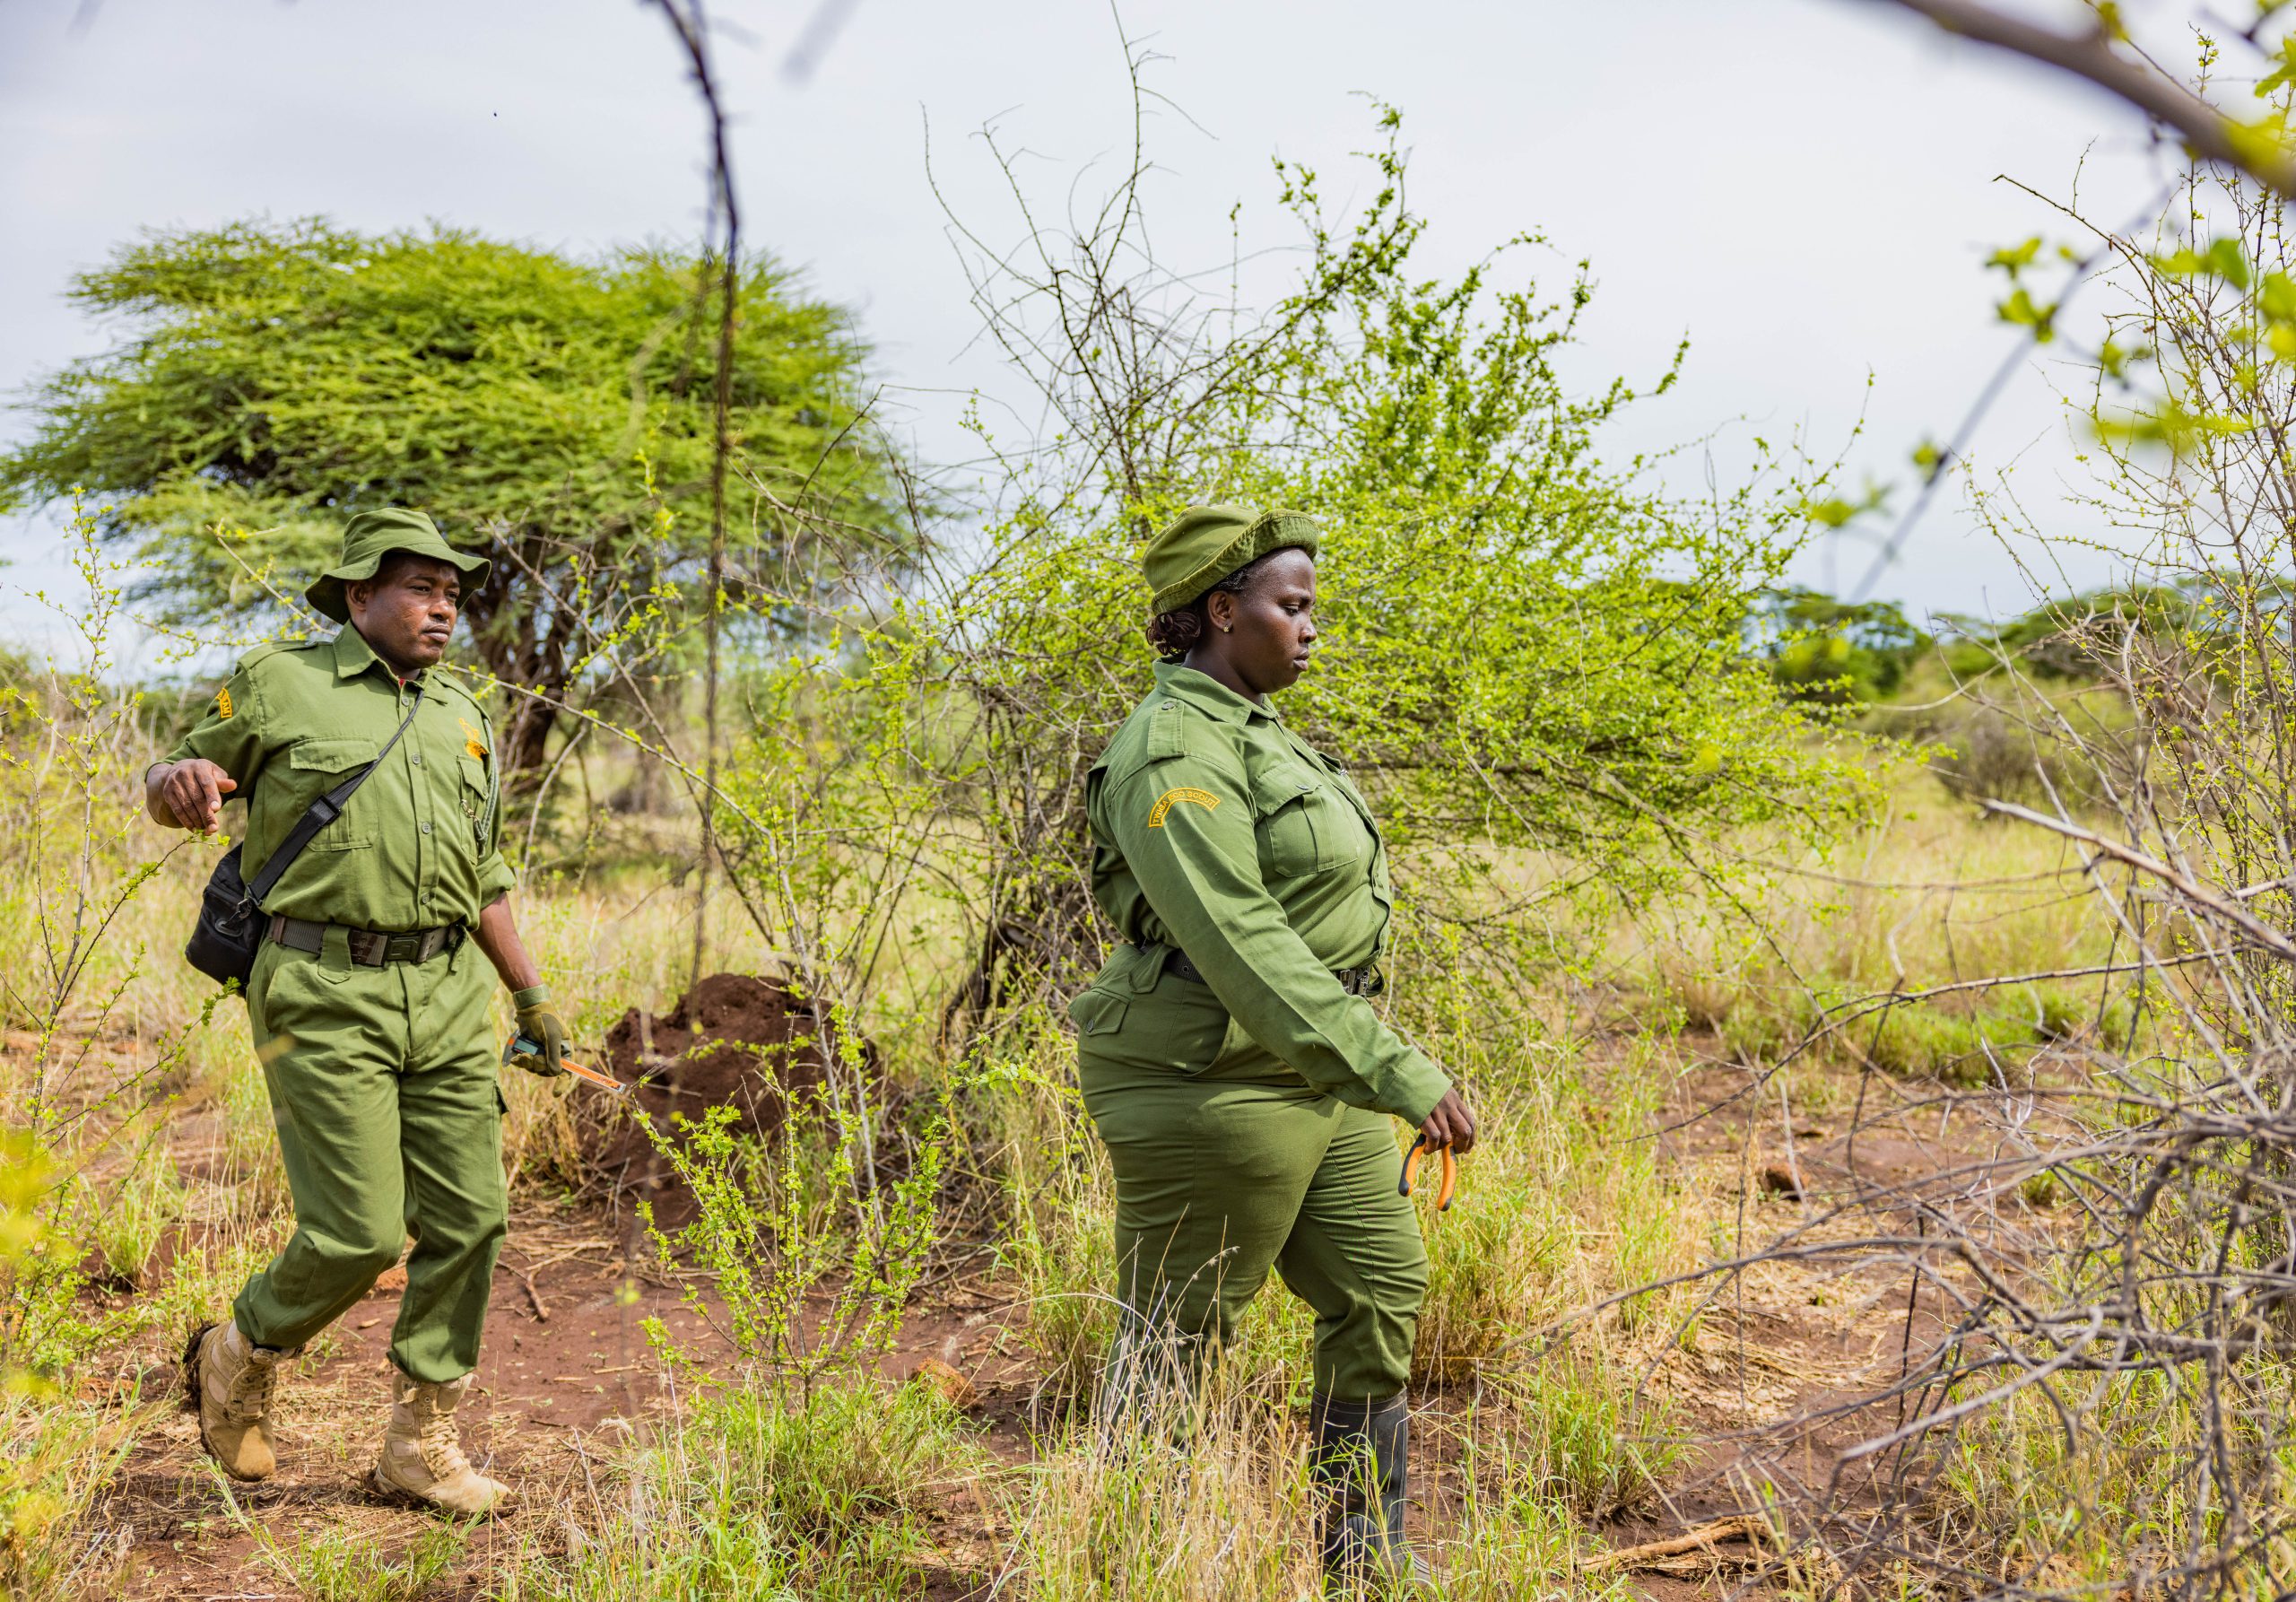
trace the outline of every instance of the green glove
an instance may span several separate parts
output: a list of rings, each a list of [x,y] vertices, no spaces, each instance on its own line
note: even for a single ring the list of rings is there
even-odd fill
[[[504,1061],[513,1061],[539,1076],[568,1081],[560,1090],[570,1087],[571,1077],[560,1061],[570,1054],[568,1030],[552,1007],[547,986],[538,985],[515,992],[512,998],[516,1009],[517,1032],[506,1047]]]

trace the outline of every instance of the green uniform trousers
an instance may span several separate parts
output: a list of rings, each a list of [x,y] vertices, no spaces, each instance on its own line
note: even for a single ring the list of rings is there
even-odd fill
[[[249,1280],[234,1303],[238,1326],[251,1341],[274,1348],[297,1348],[360,1301],[412,1238],[407,1280],[388,1355],[413,1380],[443,1384],[475,1368],[494,1267],[506,1231],[507,1190],[500,1154],[501,1102],[490,1003],[496,975],[473,940],[421,964],[352,965],[343,929],[332,928],[317,955],[265,944],[248,988],[248,1006],[294,1204],[296,1232],[274,1262]]]
[[[1136,997],[1119,1029],[1080,1037],[1080,1080],[1086,1109],[1109,1152],[1118,1188],[1116,1241],[1120,1298],[1137,1321],[1193,1342],[1232,1342],[1236,1322],[1273,1267],[1315,1313],[1315,1389],[1341,1400],[1384,1400],[1405,1390],[1429,1270],[1413,1205],[1397,1193],[1402,1167],[1390,1119],[1324,1095],[1252,1042],[1193,1056],[1188,1023],[1204,1012],[1201,986],[1155,1006],[1158,997]],[[1191,983],[1165,974],[1157,990]]]

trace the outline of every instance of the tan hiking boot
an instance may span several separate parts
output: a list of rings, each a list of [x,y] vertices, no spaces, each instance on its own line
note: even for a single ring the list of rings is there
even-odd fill
[[[393,1407],[381,1456],[371,1478],[379,1493],[465,1517],[500,1511],[513,1493],[509,1486],[474,1470],[459,1446],[454,1413],[474,1380],[470,1374],[443,1385],[415,1381],[395,1369],[393,1372]]]
[[[186,1349],[184,1365],[189,1405],[198,1413],[202,1445],[230,1477],[243,1481],[259,1481],[273,1476],[277,1462],[271,1431],[271,1415],[280,1364],[294,1354],[256,1345],[244,1336],[232,1319],[196,1329]]]

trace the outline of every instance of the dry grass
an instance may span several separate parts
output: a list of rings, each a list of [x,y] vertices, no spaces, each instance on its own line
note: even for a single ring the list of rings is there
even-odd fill
[[[1684,1162],[1648,1134],[1675,1108],[1684,1021],[1755,1063],[1783,1056],[1817,1008],[1857,993],[2092,961],[2103,937],[2057,851],[2031,835],[1978,825],[1927,779],[1912,776],[1871,838],[1765,880],[1766,942],[1689,900],[1594,930],[1578,943],[1603,955],[1575,974],[1510,963],[1412,924],[1395,960],[1394,1016],[1468,1088],[1487,1128],[1450,1214],[1426,1216],[1432,1278],[1415,1364],[1418,1380],[1463,1400],[1425,1427],[1464,1467],[1427,1493],[1453,1596],[1483,1598],[1617,1588],[1573,1576],[1599,1520],[1650,1495],[1679,1467],[1698,1412],[1726,1394],[1768,1417],[1813,1379],[1714,1326],[1695,1282],[1613,1302],[1635,1286],[1686,1275],[1728,1246],[1745,1173]],[[1070,1044],[1048,1020],[1020,1023],[953,1060],[932,1039],[931,975],[954,962],[957,920],[926,916],[868,1024],[909,1088],[953,1080],[965,1174],[950,1188],[946,1227],[993,1241],[1039,1405],[1028,1467],[994,1480],[999,1512],[977,1531],[978,1573],[1040,1596],[1278,1597],[1296,1596],[1309,1572],[1295,1410],[1307,1393],[1310,1325],[1303,1306],[1272,1282],[1215,1390],[1187,1424],[1124,1432],[1091,1422],[1109,1335],[1110,1180],[1074,1094]],[[43,1028],[23,1017],[0,1053],[0,1110],[22,1109],[33,1085],[73,1119],[58,1257],[90,1254],[122,1292],[105,1308],[66,1287],[74,1371],[160,1373],[184,1328],[215,1315],[289,1226],[268,1107],[236,1001],[203,1014],[204,984],[174,959],[207,858],[178,849],[90,963],[74,1003]],[[904,1454],[862,1458],[849,1446],[888,1440],[900,1407],[848,1387],[827,1457],[794,1450],[776,1419],[691,1398],[664,1433],[585,1469],[585,1503],[551,1537],[488,1544],[483,1564],[506,1597],[761,1595],[804,1573],[810,1596],[906,1595],[931,1566],[922,1517],[978,1453],[961,1420],[937,1417]],[[122,1457],[143,1441],[192,1458],[182,1418],[50,1396],[10,1398],[8,1503],[25,1535],[11,1572],[29,1595],[99,1591],[121,1572],[112,1490]],[[657,866],[531,884],[518,901],[525,931],[581,1041],[597,1041],[626,1007],[665,1008],[690,978],[691,897]],[[270,1574],[309,1591],[324,1574],[342,1596],[418,1595],[420,1576],[466,1551],[249,1512]],[[566,1168],[572,1127],[541,1084],[510,1075],[505,1164],[531,1195]],[[1846,1033],[1787,1069],[1791,1108],[1822,1113],[1849,1064],[1881,1049]],[[773,969],[781,958],[726,895],[716,902],[704,969]],[[37,966],[29,858],[0,878],[0,962]],[[761,1501],[838,1510],[802,1555],[758,1534]],[[1817,1276],[1780,1270],[1777,1303],[1809,1302]],[[136,824],[120,858],[158,854],[168,842]],[[2002,1006],[1947,1000],[1940,1017],[2005,1017]],[[2039,989],[2014,1001],[2041,1015],[2064,997]],[[886,1488],[841,1498],[858,1474]]]
[[[2104,985],[2093,977],[2038,978],[2109,962],[2115,933],[2069,842],[1998,819],[1987,820],[1917,769],[1900,774],[1886,814],[1874,829],[1827,857],[1763,865],[1759,926],[1721,916],[1712,902],[1695,899],[1652,910],[1631,929],[1622,929],[1621,975],[1651,1008],[1673,1010],[1691,1029],[1711,1032],[1730,1056],[1752,1063],[1868,1064],[1895,1074],[1983,1082],[2004,1055],[2083,1031],[2108,1033],[2116,1021],[2103,1008]]]

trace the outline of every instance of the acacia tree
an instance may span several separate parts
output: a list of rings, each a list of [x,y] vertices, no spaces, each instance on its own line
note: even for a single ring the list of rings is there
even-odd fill
[[[521,695],[503,733],[507,768],[526,773],[541,763],[570,683],[611,634],[674,657],[699,614],[709,541],[718,378],[717,264],[651,248],[584,261],[449,229],[365,236],[317,219],[152,234],[74,281],[72,299],[124,330],[118,344],[48,377],[25,402],[39,421],[29,441],[0,457],[0,506],[52,500],[83,488],[99,508],[105,537],[135,551],[162,621],[202,629],[274,630],[348,515],[394,502],[427,509],[453,541],[494,558],[489,579],[465,600],[480,662]],[[804,294],[771,263],[751,259],[740,274],[726,430],[745,481],[724,570],[733,596],[780,596],[835,581],[810,565],[804,531],[822,519],[892,540],[887,458],[879,437],[863,427],[866,352],[843,310]]]

